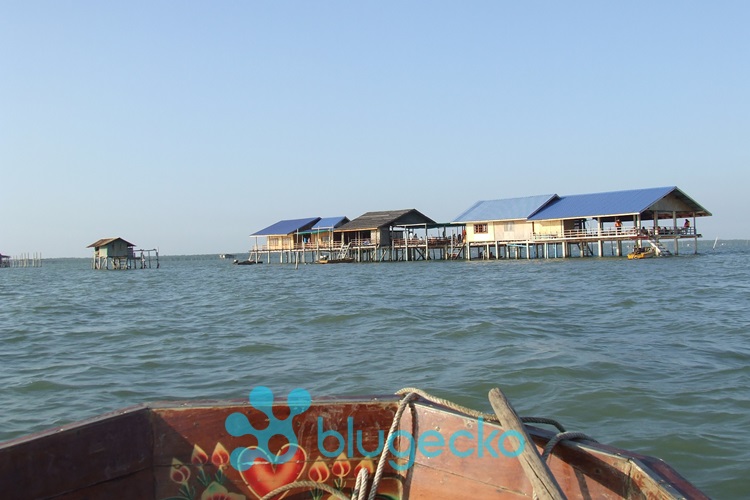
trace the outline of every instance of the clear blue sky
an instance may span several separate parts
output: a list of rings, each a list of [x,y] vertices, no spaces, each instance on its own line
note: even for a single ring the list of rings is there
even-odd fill
[[[45,257],[90,256],[87,245],[102,237],[120,236],[143,248],[159,247],[165,255],[246,251],[252,242],[248,235],[281,219],[344,215],[352,219],[367,211],[415,208],[438,221],[449,221],[478,200],[556,193],[561,195],[676,185],[715,215],[697,222],[705,238],[749,238],[750,229],[744,222],[750,177],[750,1],[517,2],[505,1],[440,2],[246,1],[202,2],[28,2],[4,2],[0,16],[0,253],[42,252]]]

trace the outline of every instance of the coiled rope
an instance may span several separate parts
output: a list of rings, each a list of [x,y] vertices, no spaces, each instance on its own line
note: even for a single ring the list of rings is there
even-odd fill
[[[294,489],[304,488],[322,490],[341,500],[374,500],[383,474],[389,449],[388,445],[397,429],[404,411],[409,404],[417,397],[474,418],[481,418],[487,421],[501,423],[496,414],[481,412],[433,395],[417,388],[408,387],[398,390],[395,394],[404,397],[400,400],[381,453],[375,473],[367,496],[367,484],[369,477],[367,469],[360,469],[355,482],[355,486],[350,497],[334,487],[312,481],[297,481],[278,487],[261,498],[261,500],[270,500],[281,493]],[[537,423],[555,426],[559,431],[546,445],[541,456],[543,461],[547,461],[553,449],[562,440],[581,439],[597,442],[597,441],[580,432],[569,432],[556,420],[538,417],[521,417],[521,421],[525,423]]]

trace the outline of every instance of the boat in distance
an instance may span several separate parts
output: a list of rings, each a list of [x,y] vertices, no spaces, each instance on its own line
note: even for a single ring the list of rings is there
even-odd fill
[[[657,255],[654,249],[650,247],[646,249],[639,247],[635,247],[632,252],[628,253],[627,258],[630,260],[636,260],[650,258],[654,257]]]
[[[348,263],[352,263],[356,260],[351,257],[332,258],[328,255],[322,255],[317,261],[317,263],[322,264]]]
[[[244,260],[241,261],[237,259],[234,259],[233,262],[234,265],[249,265],[262,264],[262,261]]]
[[[397,395],[311,399],[306,390],[294,389],[284,401],[275,398],[268,388],[255,387],[246,401],[173,401],[140,405],[0,443],[0,490],[6,498],[107,498],[235,500],[246,499],[421,499],[460,498],[483,499],[576,498],[703,499],[707,497],[662,460],[599,443],[579,433],[546,430],[530,423],[559,424],[541,419],[520,419],[502,392],[494,388],[489,395],[494,414],[476,412],[415,389],[402,389]]]

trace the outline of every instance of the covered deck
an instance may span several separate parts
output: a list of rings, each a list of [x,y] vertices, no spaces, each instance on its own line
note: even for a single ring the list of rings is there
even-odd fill
[[[697,253],[697,239],[703,237],[697,229],[698,218],[712,214],[676,187],[635,190],[567,196],[555,196],[524,221],[525,229],[529,231],[524,237],[500,239],[493,241],[468,242],[466,254],[472,258],[546,258],[623,256],[625,251],[651,247],[656,254],[661,256],[676,255],[680,254],[680,242],[690,241],[693,251]]]

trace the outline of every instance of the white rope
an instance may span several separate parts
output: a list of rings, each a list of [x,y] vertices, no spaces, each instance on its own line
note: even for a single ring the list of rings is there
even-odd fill
[[[352,495],[352,500],[365,500],[367,492],[367,484],[369,473],[367,469],[361,468],[356,478],[355,486]]]
[[[402,415],[409,402],[419,394],[413,390],[407,394],[400,402],[396,414],[395,414],[387,437],[383,447],[370,490],[368,500],[374,500],[380,481],[382,478],[390,443],[393,435],[400,421]]]
[[[486,413],[477,411],[442,398],[437,397],[417,388],[403,388],[395,393],[398,395],[413,393],[418,395],[424,399],[456,411],[476,418],[480,417],[487,421],[500,422],[494,413]]]
[[[281,493],[297,488],[306,488],[322,490],[342,500],[374,500],[383,475],[392,437],[396,431],[404,411],[411,401],[418,397],[474,418],[481,418],[487,421],[501,423],[494,413],[480,412],[439,397],[430,394],[420,389],[408,387],[398,390],[396,394],[403,397],[400,401],[381,452],[368,496],[367,495],[367,484],[369,477],[367,469],[361,468],[357,476],[351,498],[347,496],[343,492],[325,484],[318,483],[311,481],[297,481],[277,488],[260,499],[262,500],[270,500]],[[597,442],[584,434],[576,432],[566,432],[563,426],[554,420],[536,417],[522,417],[521,420],[525,423],[541,423],[556,426],[560,432],[549,440],[541,458],[546,461],[555,445],[562,440],[569,439],[584,439]]]
[[[340,491],[328,485],[311,481],[297,481],[279,487],[270,492],[260,499],[263,500],[270,500],[281,493],[292,489],[301,488],[306,488],[322,490],[333,495],[342,500],[353,500]]]

